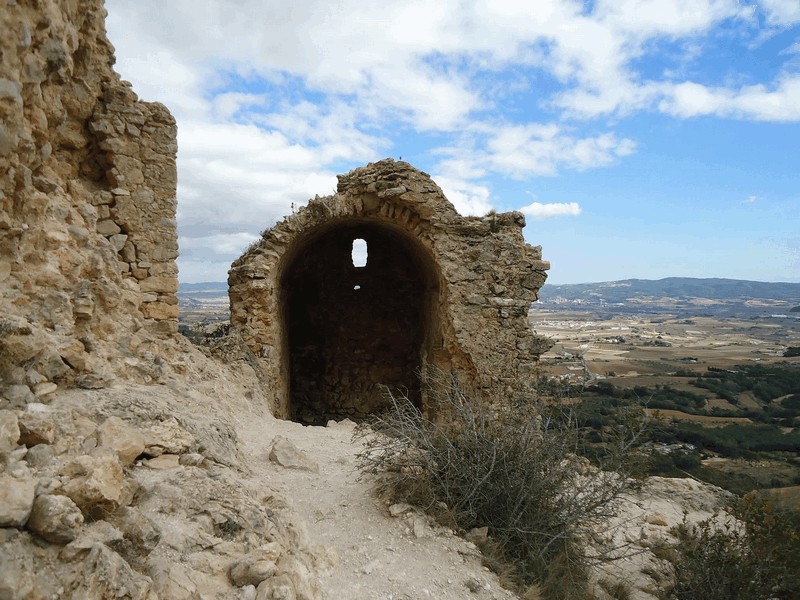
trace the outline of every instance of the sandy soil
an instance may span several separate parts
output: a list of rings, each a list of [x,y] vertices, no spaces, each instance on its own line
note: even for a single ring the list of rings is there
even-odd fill
[[[331,566],[320,582],[329,599],[368,600],[412,600],[434,598],[447,600],[480,599],[510,599],[518,597],[501,587],[495,575],[481,565],[480,555],[475,546],[409,508],[396,517],[391,516],[387,505],[371,493],[371,482],[361,479],[355,468],[355,457],[361,444],[352,440],[353,424],[347,421],[325,427],[307,427],[296,423],[274,419],[262,421],[244,421],[237,424],[240,447],[249,458],[254,478],[263,480],[265,485],[280,492],[305,524],[311,542],[327,547]],[[276,435],[285,436],[302,452],[319,464],[319,472],[284,468],[268,460],[272,442]]]

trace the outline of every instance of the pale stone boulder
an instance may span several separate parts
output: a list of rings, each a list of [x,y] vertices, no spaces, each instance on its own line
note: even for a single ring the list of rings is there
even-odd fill
[[[320,596],[320,591],[307,566],[294,556],[288,555],[284,555],[280,560],[278,564],[278,571],[279,575],[288,575],[293,587],[295,596],[297,600],[315,600]]]
[[[4,399],[7,403],[7,406],[13,408],[22,408],[35,400],[35,396],[28,386],[23,384],[8,385],[5,389],[0,390],[0,398]]]
[[[64,491],[84,513],[97,509],[113,511],[121,505],[124,497],[124,475],[122,466],[115,452],[105,448],[98,448],[90,455],[82,455],[67,464],[62,473],[68,480],[64,485]]]
[[[241,587],[250,585],[257,586],[263,581],[273,576],[277,570],[276,562],[281,554],[279,545],[275,543],[270,543],[248,553],[236,560],[231,566],[229,572],[230,578],[234,585]]]
[[[144,431],[145,445],[145,454],[154,457],[165,453],[174,454],[181,454],[186,452],[195,442],[194,436],[183,428],[174,418],[154,424]]]
[[[118,417],[113,416],[106,419],[98,428],[96,433],[99,445],[114,450],[124,466],[131,466],[137,457],[145,451],[145,438],[141,432]]]
[[[174,293],[177,292],[178,286],[176,277],[164,276],[153,276],[155,277],[150,277],[140,282],[140,288],[142,292]]]
[[[172,600],[193,600],[198,597],[197,592],[197,587],[194,581],[193,574],[196,574],[193,570],[180,564],[169,566],[163,565],[153,577],[155,590],[158,594],[160,598],[168,598]]]
[[[55,543],[64,544],[70,542],[76,538],[84,521],[83,515],[77,505],[69,497],[50,494],[37,496],[34,502],[31,514],[27,524],[28,529],[48,541]]]
[[[185,466],[189,466],[198,467],[202,465],[205,459],[204,455],[197,453],[188,453],[180,456],[179,460],[179,464]]]
[[[34,395],[37,399],[42,398],[48,395],[54,393],[58,389],[58,385],[52,382],[41,382],[33,386],[33,391]]]
[[[56,452],[52,445],[40,444],[29,448],[25,456],[25,461],[29,467],[39,469],[44,467],[52,461],[56,454]]]
[[[256,600],[297,600],[297,596],[291,579],[288,575],[285,574],[270,578],[262,582],[257,588]]]
[[[143,553],[148,554],[157,546],[161,537],[160,531],[155,523],[149,518],[139,509],[135,507],[126,506],[121,508],[108,517],[109,521],[123,534],[124,538],[137,547],[138,551]]]
[[[111,524],[104,520],[98,520],[87,524],[83,527],[76,538],[65,546],[60,553],[61,558],[68,561],[74,561],[99,544],[110,547],[118,544],[123,541],[123,536],[122,532]]]
[[[289,440],[282,436],[276,436],[273,441],[272,447],[269,456],[270,461],[286,468],[316,472],[319,472],[319,467],[317,463],[300,450]]]
[[[12,411],[8,410],[0,410],[0,455],[7,454],[13,451],[19,443],[20,431],[17,415]]]
[[[0,476],[0,527],[23,527],[28,520],[33,506],[36,486],[36,480],[25,472],[18,477],[3,472]]]
[[[19,442],[29,448],[41,444],[53,444],[56,434],[55,426],[50,417],[46,413],[30,412],[23,412],[19,418],[20,437]]]
[[[153,592],[151,579],[134,571],[123,558],[102,543],[96,543],[89,550],[82,562],[78,577],[73,583],[74,587],[70,590],[73,598],[128,598],[132,600],[156,600],[157,596]]]
[[[163,454],[153,458],[143,461],[144,466],[154,470],[166,470],[178,468],[180,465],[179,456],[174,454]]]

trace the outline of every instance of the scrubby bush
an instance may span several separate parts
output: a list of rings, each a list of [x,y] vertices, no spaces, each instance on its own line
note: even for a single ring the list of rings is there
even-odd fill
[[[526,405],[513,407],[470,397],[460,390],[454,379],[443,382],[444,375],[439,373],[433,385],[427,385],[430,418],[405,397],[390,394],[391,410],[360,429],[366,445],[360,456],[360,468],[385,474],[385,484],[392,497],[422,506],[455,528],[464,531],[483,526],[489,527],[489,546],[494,556],[508,567],[505,575],[521,589],[536,584],[545,598],[581,598],[587,594],[587,576],[591,560],[584,551],[582,541],[613,513],[620,495],[633,484],[626,474],[641,429],[608,431],[602,456],[596,457],[604,468],[598,469],[578,455],[582,441],[579,424],[565,406],[534,401]]]
[[[800,532],[796,515],[776,511],[769,502],[752,493],[734,502],[729,512],[734,518],[722,518],[717,516],[694,525],[684,522],[675,529],[678,543],[673,550],[674,582],[662,597],[680,600],[734,600],[795,599],[800,597]]]

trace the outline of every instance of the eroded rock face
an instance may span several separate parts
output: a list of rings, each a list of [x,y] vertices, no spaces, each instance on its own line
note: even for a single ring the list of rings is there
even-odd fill
[[[527,313],[545,279],[549,263],[542,260],[540,248],[526,244],[521,231],[525,224],[522,213],[491,214],[485,217],[461,217],[429,176],[404,163],[387,159],[341,175],[336,194],[314,200],[264,234],[262,240],[233,263],[229,276],[232,325],[259,360],[268,383],[276,394],[276,414],[323,424],[328,418],[359,417],[382,408],[387,400],[376,387],[379,383],[408,394],[415,403],[425,406],[425,389],[421,387],[415,372],[429,365],[459,373],[461,386],[474,393],[493,393],[507,397],[526,393],[537,357],[552,345],[537,335],[528,327]],[[363,239],[367,247],[367,265],[357,266],[352,260],[353,241]]]
[[[123,349],[135,353],[142,341],[177,331],[177,240],[175,216],[176,166],[176,126],[164,105],[142,102],[112,69],[113,50],[105,36],[103,0],[43,0],[39,2],[4,2],[0,17],[0,277],[0,407],[21,408],[30,401],[49,398],[60,386],[81,380],[107,382],[125,372],[114,360],[119,350],[111,345],[120,340]]]

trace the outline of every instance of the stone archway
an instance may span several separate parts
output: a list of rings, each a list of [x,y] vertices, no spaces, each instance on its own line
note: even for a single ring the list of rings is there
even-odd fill
[[[439,285],[432,260],[417,241],[398,229],[379,223],[345,221],[314,232],[298,242],[282,273],[280,293],[290,417],[308,423],[323,423],[330,419],[361,418],[385,407],[388,400],[381,386],[406,394],[419,407],[421,402],[418,372],[428,351],[436,318],[436,297]],[[359,266],[353,261],[354,240],[366,241],[366,264]]]
[[[341,175],[334,195],[312,198],[309,203],[270,228],[230,267],[229,284],[232,329],[242,341],[246,357],[270,394],[275,416],[313,422],[344,416],[359,417],[381,408],[381,395],[374,389],[376,383],[405,388],[423,410],[436,410],[424,389],[421,393],[413,369],[426,364],[455,376],[466,393],[523,402],[527,398],[539,355],[553,345],[530,328],[526,317],[550,266],[541,256],[541,248],[527,245],[522,234],[524,215],[514,212],[462,218],[429,176],[406,163],[386,159]],[[369,263],[360,271],[351,261],[352,241],[358,237],[368,242]]]

